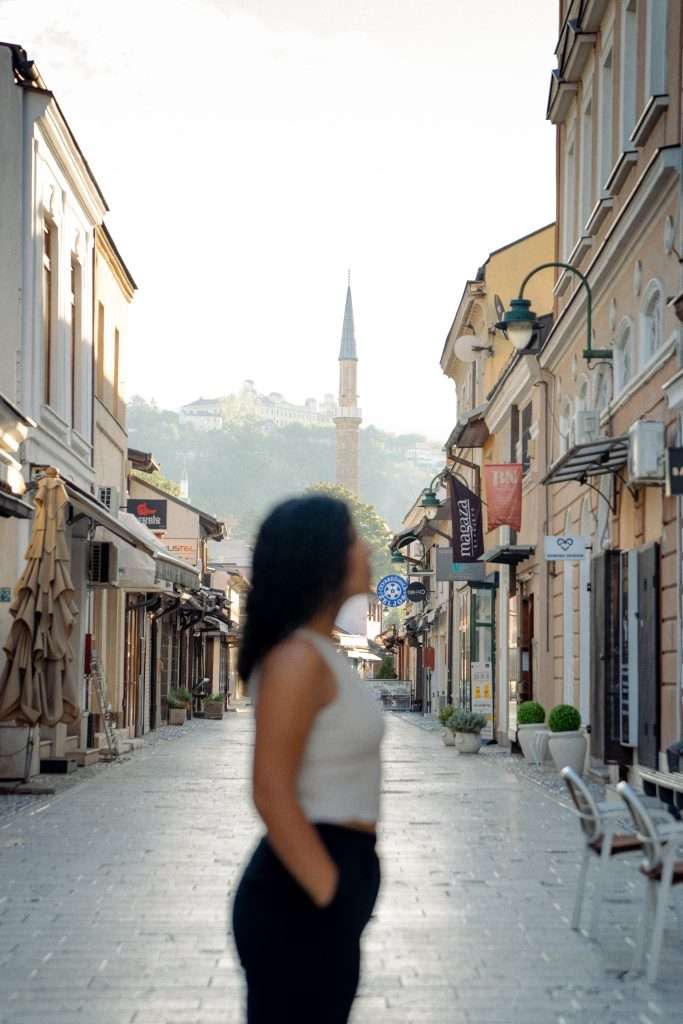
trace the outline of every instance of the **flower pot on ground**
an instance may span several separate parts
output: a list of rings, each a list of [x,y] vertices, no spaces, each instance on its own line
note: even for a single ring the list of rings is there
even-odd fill
[[[192,695],[189,689],[185,688],[180,688],[180,689],[173,691],[174,698],[184,706],[186,710],[187,717],[189,720],[192,716]]]
[[[548,717],[548,724],[550,731],[548,743],[549,750],[556,767],[560,770],[567,766],[571,768],[581,777],[584,771],[587,748],[586,736],[580,731],[581,719],[579,712],[573,707],[569,705],[557,705],[550,713]]]
[[[439,709],[438,716],[440,722],[443,727],[441,735],[442,735],[442,740],[445,745],[452,746],[455,744],[454,734],[448,729],[448,723],[455,710],[451,704]]]
[[[468,712],[456,708],[448,720],[448,728],[454,736],[454,744],[457,751],[462,754],[477,754],[481,746],[481,738],[480,733],[487,723],[486,717],[476,712]]]
[[[205,718],[209,719],[222,720],[224,713],[224,705],[225,701],[223,693],[216,693],[208,696],[204,701],[204,710]]]
[[[547,731],[545,724],[545,710],[542,705],[535,701],[525,701],[520,704],[517,710],[517,738],[523,754],[527,760],[535,762],[540,759],[536,741],[536,733],[542,730]]]
[[[175,726],[184,724],[186,719],[186,710],[185,705],[171,697],[169,697],[167,701],[168,711],[168,724]]]

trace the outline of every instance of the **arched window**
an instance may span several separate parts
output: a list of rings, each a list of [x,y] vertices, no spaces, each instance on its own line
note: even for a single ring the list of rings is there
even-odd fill
[[[563,455],[574,445],[574,428],[573,405],[569,398],[565,397],[562,402],[561,406],[559,426],[559,454]]]
[[[629,384],[635,372],[635,357],[632,321],[628,318],[624,318],[618,328],[614,353],[615,394],[620,394]]]
[[[662,290],[658,281],[652,280],[645,290],[641,312],[641,349],[642,365],[646,364],[655,354],[662,345],[663,317],[663,308]]]

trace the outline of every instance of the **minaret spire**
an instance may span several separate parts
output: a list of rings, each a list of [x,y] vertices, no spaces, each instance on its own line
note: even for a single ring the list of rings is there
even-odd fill
[[[336,433],[336,483],[358,496],[360,468],[359,430],[362,419],[361,411],[358,407],[357,382],[357,372],[358,360],[349,268],[339,358],[340,375],[339,384],[338,414],[335,419]]]

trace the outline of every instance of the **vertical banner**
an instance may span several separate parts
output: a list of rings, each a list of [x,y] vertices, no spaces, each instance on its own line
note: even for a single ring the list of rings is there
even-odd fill
[[[480,498],[454,477],[449,477],[452,523],[453,563],[476,562],[484,552],[482,517],[482,503]]]
[[[521,463],[510,463],[512,464],[488,465],[484,467],[486,487],[487,513],[487,530],[491,531],[499,526],[507,525],[518,532],[521,528],[522,490],[523,468]]]

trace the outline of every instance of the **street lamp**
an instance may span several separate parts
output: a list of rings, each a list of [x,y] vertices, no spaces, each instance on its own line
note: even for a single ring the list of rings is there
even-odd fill
[[[437,496],[432,484],[429,488],[424,491],[420,505],[424,512],[425,516],[428,520],[432,520],[436,517],[441,506],[441,504]],[[440,478],[438,476],[435,480]]]
[[[391,556],[391,564],[399,566],[404,566],[408,560],[398,551],[394,551]]]
[[[613,359],[612,349],[593,349],[592,344],[592,292],[585,275],[570,264],[554,261],[542,264],[530,271],[522,282],[518,297],[511,300],[509,309],[504,312],[503,317],[496,325],[508,338],[516,350],[522,354],[537,354],[537,350],[530,345],[536,325],[536,314],[530,309],[530,301],[524,298],[524,291],[527,284],[534,275],[544,269],[555,267],[561,268],[578,276],[586,292],[587,345],[583,352],[583,358],[588,361],[595,359]]]

